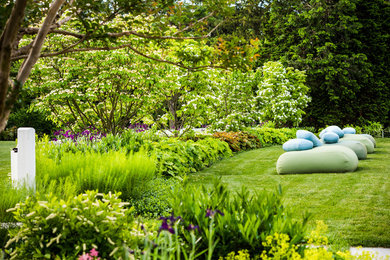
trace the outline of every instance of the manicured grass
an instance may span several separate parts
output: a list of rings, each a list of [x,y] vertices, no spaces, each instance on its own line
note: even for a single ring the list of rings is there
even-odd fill
[[[221,178],[222,182],[226,183],[233,189],[240,189],[242,185],[253,191],[268,190],[273,192],[279,183],[284,191],[285,205],[293,211],[294,217],[299,218],[305,210],[313,213],[313,219],[310,223],[311,227],[315,225],[315,220],[323,220],[329,226],[328,235],[330,242],[338,247],[353,246],[361,245],[367,247],[390,247],[390,138],[377,139],[377,147],[374,154],[369,154],[367,160],[359,161],[359,166],[356,172],[337,174],[331,174],[277,175],[276,170],[276,161],[283,152],[281,146],[268,147],[241,153],[217,163],[209,168],[190,176],[190,181],[196,184],[211,184],[216,176]]]
[[[15,142],[13,141],[0,141],[0,179],[7,175],[11,171],[10,168],[10,152],[12,148],[16,146]]]

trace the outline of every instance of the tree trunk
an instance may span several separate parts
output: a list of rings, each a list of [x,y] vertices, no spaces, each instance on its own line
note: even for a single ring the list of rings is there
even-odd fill
[[[170,113],[172,117],[173,118],[169,120],[169,127],[170,129],[179,130],[179,124],[178,120],[177,113],[178,100],[180,95],[177,93],[176,93],[172,95],[168,101],[169,114]],[[177,134],[178,133],[175,133],[175,137]]]
[[[10,16],[5,26],[0,38],[0,133],[5,129],[11,109],[13,104],[8,101],[8,93],[11,86],[9,77],[10,73],[11,63],[11,59],[12,48],[17,38],[17,34],[20,28],[22,21],[24,17],[24,12],[27,5],[27,0],[16,0]]]
[[[44,21],[33,43],[33,45],[27,58],[23,63],[13,84],[11,86],[9,78],[11,63],[11,58],[12,47],[17,38],[17,34],[20,28],[24,15],[24,11],[27,5],[27,0],[16,0],[13,10],[0,39],[0,133],[5,129],[11,111],[13,106],[16,101],[21,88],[30,75],[32,68],[38,59],[47,34],[61,6],[64,4],[65,0],[54,0],[51,5]]]

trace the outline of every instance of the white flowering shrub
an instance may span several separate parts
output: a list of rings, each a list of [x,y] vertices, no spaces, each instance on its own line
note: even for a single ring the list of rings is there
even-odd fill
[[[306,73],[290,67],[286,68],[279,62],[270,61],[264,64],[260,71],[262,72],[262,78],[258,86],[257,99],[260,111],[260,117],[262,121],[270,120],[276,122],[277,125],[297,125],[302,121],[302,117],[305,113],[304,111],[311,99],[307,94],[309,89],[305,84]]]
[[[207,71],[206,83],[202,93],[194,96],[186,103],[187,110],[192,109],[196,109],[200,111],[204,111],[203,120],[205,124],[209,124],[214,129],[233,131],[239,130],[246,126],[250,125],[259,120],[259,111],[256,102],[255,93],[256,87],[259,81],[258,74],[253,72],[230,71],[212,70]]]

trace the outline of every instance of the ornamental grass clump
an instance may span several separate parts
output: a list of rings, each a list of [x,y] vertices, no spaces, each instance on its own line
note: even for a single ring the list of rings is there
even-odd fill
[[[85,152],[65,153],[58,159],[53,159],[43,156],[37,156],[37,183],[38,187],[46,185],[54,180],[60,180],[69,179],[76,187],[76,194],[89,190],[99,190],[99,192],[122,192],[121,198],[125,200],[139,197],[148,183],[156,177],[155,170],[156,172],[154,158],[147,156],[145,152],[131,153],[127,155],[126,152],[118,151],[111,151],[106,153]]]

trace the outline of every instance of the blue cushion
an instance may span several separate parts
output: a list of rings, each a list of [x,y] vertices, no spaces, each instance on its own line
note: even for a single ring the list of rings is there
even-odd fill
[[[319,134],[319,136],[322,140],[323,133],[324,134],[329,131],[327,129],[323,129]]]
[[[350,127],[347,127],[342,130],[344,133],[345,134],[356,134],[356,130],[354,128]]]
[[[341,129],[340,127],[333,125],[331,126],[330,126],[326,128],[327,132],[332,132],[336,133],[339,137],[340,138],[344,137],[344,133]]]
[[[291,139],[283,144],[283,149],[288,152],[289,151],[299,151],[311,149],[313,148],[313,142],[310,141],[305,139]]]
[[[296,137],[299,139],[305,139],[310,141],[313,142],[313,147],[321,146],[322,144],[322,143],[317,136],[315,136],[312,132],[305,130],[298,130],[296,134]]]
[[[322,135],[322,139],[324,142],[325,143],[337,143],[339,140],[339,135],[335,134],[337,133],[331,132],[327,132]]]

